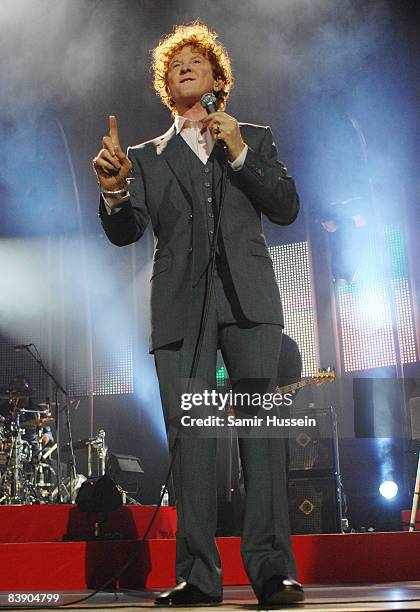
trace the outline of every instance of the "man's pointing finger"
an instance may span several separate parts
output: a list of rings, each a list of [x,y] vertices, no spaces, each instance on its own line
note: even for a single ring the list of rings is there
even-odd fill
[[[118,130],[116,117],[110,114],[109,119],[109,135],[111,139],[113,146],[120,146]]]

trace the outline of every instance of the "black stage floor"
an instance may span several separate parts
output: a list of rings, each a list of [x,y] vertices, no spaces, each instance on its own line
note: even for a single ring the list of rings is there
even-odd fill
[[[314,612],[371,612],[409,610],[420,610],[420,582],[403,582],[382,584],[305,586],[306,602],[297,606],[279,608],[290,610],[310,610]],[[67,604],[64,608],[107,610],[111,608],[122,608],[128,612],[147,607],[157,608],[153,605],[154,593],[143,591],[127,591],[118,593],[104,592],[96,594],[85,602],[71,604],[90,593],[62,593],[61,601]],[[252,610],[258,610],[253,592],[249,587],[226,587],[224,591],[224,601],[222,605],[215,607],[218,611],[239,609]],[[1,609],[16,609],[20,606],[11,606],[6,603],[3,592]],[[41,607],[25,607],[26,610],[37,610]],[[210,611],[211,607],[203,607],[202,610]],[[190,608],[176,608],[181,612]]]

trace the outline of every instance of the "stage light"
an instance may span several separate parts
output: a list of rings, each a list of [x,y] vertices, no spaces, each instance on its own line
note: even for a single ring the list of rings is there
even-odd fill
[[[276,279],[282,298],[285,321],[285,332],[291,336],[298,344],[301,352],[303,364],[302,376],[310,376],[318,369],[315,333],[315,316],[313,302],[313,296],[309,244],[305,241],[269,247],[273,263]]]
[[[380,278],[371,278],[337,287],[337,297],[343,350],[344,370],[348,372],[391,366],[395,363],[396,355],[393,341],[391,309],[384,280]],[[400,226],[387,226],[386,231],[386,242],[391,258],[391,288],[396,311],[396,321],[402,359],[403,363],[415,363],[417,359],[414,318],[411,293],[407,270],[403,231]]]
[[[394,481],[388,480],[383,482],[382,482],[379,488],[379,491],[381,495],[385,498],[389,500],[395,498],[398,492],[398,486]]]
[[[223,386],[225,385],[228,378],[227,370],[226,369],[224,365],[222,365],[217,369],[216,374],[216,382],[217,386]]]

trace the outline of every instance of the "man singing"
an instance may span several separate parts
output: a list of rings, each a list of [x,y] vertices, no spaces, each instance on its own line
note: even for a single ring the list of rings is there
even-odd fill
[[[128,149],[127,157],[121,149],[115,117],[110,116],[110,129],[93,164],[101,190],[100,217],[109,241],[121,247],[139,240],[151,219],[156,242],[151,283],[151,329],[150,350],[154,355],[171,449],[174,437],[170,430],[179,412],[179,381],[187,380],[200,353],[193,382],[203,388],[214,384],[217,348],[221,350],[234,391],[271,392],[275,389],[283,323],[282,308],[273,268],[262,230],[261,213],[280,226],[294,222],[300,205],[293,181],[278,158],[270,128],[240,123],[224,111],[233,80],[229,56],[215,34],[199,22],[174,27],[174,31],[162,39],[153,52],[154,86],[174,117],[174,123],[163,136]],[[304,598],[302,587],[296,580],[296,569],[291,547],[287,504],[284,439],[264,438],[250,435],[240,438],[240,450],[245,479],[246,501],[241,551],[246,570],[259,603],[266,605],[301,602]],[[213,605],[222,602],[222,580],[220,559],[214,538],[217,519],[215,437],[184,435],[181,430],[175,436],[173,473],[178,519],[176,564],[177,587],[156,597],[156,605]],[[217,110],[208,114],[200,101],[206,92],[216,95]],[[211,254],[215,253],[214,278],[209,282]],[[217,243],[214,239],[220,209],[221,217]],[[196,349],[201,334],[201,350]],[[208,297],[207,315],[203,315]]]

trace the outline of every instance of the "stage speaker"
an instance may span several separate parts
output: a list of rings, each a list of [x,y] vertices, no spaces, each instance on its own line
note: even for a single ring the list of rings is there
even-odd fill
[[[316,426],[297,426],[290,429],[289,438],[289,470],[327,470],[333,472],[336,468],[336,451],[335,447],[336,443],[335,433],[336,429],[335,420],[335,416],[332,409],[327,409],[319,410],[310,409],[303,411],[293,411],[292,418],[303,418],[306,416],[316,421]]]
[[[341,532],[341,515],[340,492],[338,488],[336,478],[332,475],[322,477],[298,478],[291,478],[288,485],[290,526],[292,534],[337,533]]]
[[[411,438],[416,441],[420,441],[420,397],[412,397],[409,401],[410,412],[411,418]]]
[[[133,456],[113,453],[109,453],[107,458],[106,469],[106,473],[126,492],[134,496],[138,494],[140,487],[141,478],[144,472],[140,465],[139,459]]]
[[[76,504],[82,512],[106,513],[115,510],[123,504],[122,495],[113,481],[108,475],[103,476],[89,479],[84,481],[79,490],[76,499]]]

